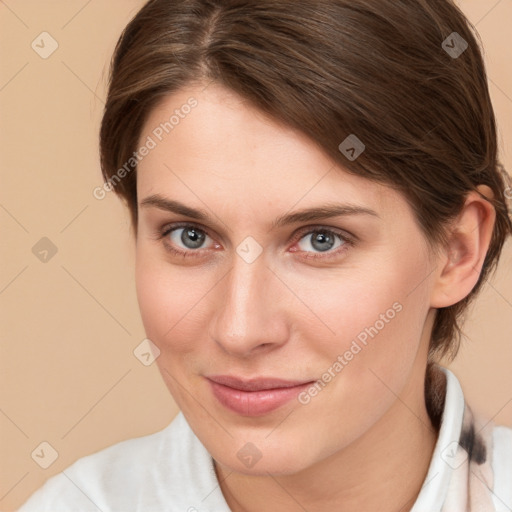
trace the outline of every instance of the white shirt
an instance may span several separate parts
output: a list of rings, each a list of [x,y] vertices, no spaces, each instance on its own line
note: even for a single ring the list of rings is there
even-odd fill
[[[25,502],[18,512],[230,512],[219,485],[211,456],[189,426],[181,411],[166,428],[153,434],[124,441],[78,460],[60,473],[52,477]],[[476,442],[467,448],[467,440],[458,443],[465,428],[467,435],[471,413],[465,403],[463,393],[458,380],[451,371],[441,368],[447,378],[443,417],[437,441],[426,479],[411,512],[464,512],[468,510],[506,512],[512,512],[512,429],[489,423],[482,433],[470,438]],[[487,450],[485,462],[481,462],[481,451],[471,449],[481,441]],[[467,449],[473,453],[468,457]]]

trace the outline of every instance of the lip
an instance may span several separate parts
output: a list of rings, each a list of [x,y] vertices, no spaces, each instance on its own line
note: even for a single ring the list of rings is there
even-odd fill
[[[266,414],[282,406],[294,398],[302,391],[311,385],[315,381],[292,381],[265,377],[246,380],[230,376],[209,376],[207,379],[214,395],[221,404],[235,413],[245,416],[258,416]]]

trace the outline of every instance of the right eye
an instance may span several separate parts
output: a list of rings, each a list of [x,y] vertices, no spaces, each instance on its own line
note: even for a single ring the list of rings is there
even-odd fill
[[[165,248],[171,253],[185,257],[198,256],[202,255],[200,250],[206,239],[211,239],[205,231],[190,223],[178,223],[180,224],[167,225],[164,229],[160,236],[163,241]]]

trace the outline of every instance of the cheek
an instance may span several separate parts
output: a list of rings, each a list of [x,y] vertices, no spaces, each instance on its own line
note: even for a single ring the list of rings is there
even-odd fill
[[[147,337],[153,341],[165,355],[165,351],[171,350],[175,352],[188,352],[194,349],[193,340],[198,340],[197,331],[204,329],[204,321],[200,321],[204,313],[204,307],[207,303],[206,294],[209,288],[207,284],[208,271],[201,272],[197,269],[173,266],[153,249],[141,246],[137,248],[136,263],[136,283],[137,297],[141,316]]]
[[[158,344],[158,342],[161,338],[163,333],[171,327],[170,323],[171,319],[169,313],[174,310],[176,299],[176,293],[173,293],[173,285],[159,263],[142,249],[138,248],[136,260],[136,281],[137,297],[143,323],[147,334],[150,339]]]
[[[300,410],[304,418],[301,428],[307,430],[307,435],[316,439],[325,436],[339,441],[325,446],[326,454],[342,445],[350,443],[360,433],[371,427],[393,404],[415,371],[425,318],[428,312],[428,283],[419,284],[428,273],[426,262],[420,256],[405,262],[398,256],[382,263],[366,267],[364,272],[354,272],[349,276],[336,278],[333,283],[343,283],[343,287],[337,290],[324,285],[325,293],[310,288],[308,297],[311,302],[317,299],[315,312],[336,333],[318,336],[318,320],[308,326],[305,320],[302,326],[309,343],[308,347],[313,357],[320,382],[300,398],[304,408]],[[325,410],[329,411],[329,419],[323,419],[321,426],[310,418],[325,418]]]
[[[312,347],[316,351],[325,354],[342,353],[350,349],[355,340],[362,348],[377,344],[391,356],[396,357],[399,352],[414,352],[417,348],[424,318],[428,311],[428,297],[425,283],[415,287],[427,274],[426,262],[420,257],[405,261],[397,255],[396,258],[389,258],[384,262],[375,262],[347,272],[343,271],[340,275],[331,274],[325,279],[320,277],[296,286],[315,315],[310,315],[302,322],[301,331],[307,330],[305,339],[316,340]]]
[[[318,318],[313,322],[303,321],[301,330],[317,363],[316,369],[322,373],[320,379],[326,385],[318,395],[335,396],[343,402],[352,404],[352,410],[372,410],[379,415],[375,402],[384,407],[393,396],[388,389],[401,390],[417,359],[425,320],[429,310],[429,283],[425,278],[429,272],[429,263],[421,252],[415,253],[411,251],[407,259],[398,252],[365,265],[322,283],[320,287],[309,287],[306,295]],[[318,317],[329,327],[330,332],[319,324]],[[328,334],[319,335],[320,331]]]

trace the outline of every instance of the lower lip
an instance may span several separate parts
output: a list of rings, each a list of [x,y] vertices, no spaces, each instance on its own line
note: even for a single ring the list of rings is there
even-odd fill
[[[311,386],[312,382],[310,382],[297,386],[285,388],[279,388],[257,391],[245,391],[234,389],[212,381],[208,380],[214,395],[223,406],[240,415],[247,416],[258,416],[266,414],[280,407],[286,403],[297,397],[300,392]]]

